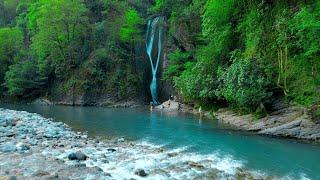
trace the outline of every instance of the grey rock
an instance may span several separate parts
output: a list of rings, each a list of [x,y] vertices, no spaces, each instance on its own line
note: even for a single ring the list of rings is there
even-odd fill
[[[18,121],[20,120],[18,119],[8,119],[0,122],[0,126],[7,127],[9,127],[16,126]]]
[[[69,154],[68,157],[69,160],[72,160],[83,161],[87,159],[87,156],[83,153],[81,151],[77,151],[77,152]]]
[[[103,172],[103,170],[99,167],[96,166],[92,168],[93,170],[94,171],[99,172]]]
[[[217,169],[213,168],[214,169],[210,169],[208,170],[202,175],[198,178],[195,179],[208,180],[214,180],[219,179],[219,174],[223,173]]]
[[[9,143],[6,143],[0,146],[0,151],[5,152],[13,152],[17,150],[15,144],[11,142],[7,142]]]
[[[35,139],[31,139],[27,142],[31,145],[34,146],[38,144],[38,140]]]
[[[56,172],[55,174],[44,176],[43,178],[47,180],[55,180],[60,179],[58,174]]]
[[[141,169],[137,169],[135,172],[135,175],[137,175],[141,177],[146,177],[148,174],[144,171],[146,170]]]
[[[53,103],[47,99],[40,98],[32,102],[32,104],[37,105],[46,106],[53,105]]]
[[[16,134],[12,132],[8,132],[7,134],[6,132],[6,137],[12,137],[16,136]]]
[[[113,177],[112,176],[110,173],[105,172],[104,175],[109,177]]]
[[[176,152],[172,152],[174,153],[170,153],[166,154],[169,156],[167,157],[173,157],[178,156],[178,153]]]
[[[119,138],[119,140],[118,138],[116,142],[119,143],[125,142],[125,139],[123,138]]]
[[[10,180],[17,180],[17,177],[15,176],[11,176],[7,179]]]
[[[297,120],[295,121],[294,121],[278,126],[271,128],[266,129],[258,132],[259,134],[274,135],[284,135],[289,136],[289,135],[287,131],[289,129],[296,128],[294,127],[300,126],[300,125],[302,121],[301,120]]]
[[[113,148],[108,148],[107,151],[110,152],[115,152],[117,150]]]
[[[17,180],[17,177],[15,176],[0,176],[0,179],[3,180]]]
[[[86,167],[86,164],[82,163],[78,163],[74,165],[73,166],[77,168],[81,168]]]
[[[37,171],[32,175],[40,177],[45,176],[51,174],[47,172],[42,170],[39,170]]]
[[[104,163],[108,163],[110,162],[106,159],[101,159],[101,162]]]
[[[16,146],[17,150],[20,151],[26,151],[30,149],[30,146],[28,144],[24,143],[18,143]]]
[[[196,162],[188,161],[187,163],[190,167],[199,169],[203,169],[205,167],[203,165]]]

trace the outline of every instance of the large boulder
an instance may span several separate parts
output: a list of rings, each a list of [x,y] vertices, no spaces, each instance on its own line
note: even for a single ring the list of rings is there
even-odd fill
[[[179,102],[174,101],[170,100],[169,100],[165,102],[160,105],[155,107],[155,109],[159,110],[170,111],[178,111],[180,107],[180,106]]]
[[[81,151],[77,151],[77,152],[74,153],[74,152],[68,155],[68,159],[71,160],[83,161],[87,159],[87,156],[83,153]]]

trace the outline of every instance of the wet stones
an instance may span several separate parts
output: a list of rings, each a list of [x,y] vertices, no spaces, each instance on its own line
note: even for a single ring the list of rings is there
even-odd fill
[[[26,151],[30,149],[30,146],[28,144],[24,143],[20,143],[22,142],[18,143],[16,146],[16,149],[19,151]]]
[[[108,148],[107,151],[112,153],[117,151],[115,150],[117,149],[112,148]]]
[[[125,139],[124,138],[120,138],[116,140],[115,143],[124,143],[125,141]]]
[[[93,167],[93,169],[92,167],[93,171],[99,172],[103,172],[103,170],[99,167]]]
[[[18,119],[8,119],[6,120],[0,121],[0,126],[7,127],[9,127],[16,126],[18,121],[20,120]]]
[[[15,176],[5,176],[1,177],[0,175],[0,180],[17,180],[17,177]]]
[[[228,174],[223,171],[215,170],[210,171],[210,164],[216,162],[206,161],[203,159],[195,159],[184,152],[168,151],[157,146],[148,145],[131,142],[124,138],[113,138],[99,141],[87,137],[81,133],[74,132],[63,123],[49,122],[50,121],[38,115],[25,112],[6,110],[0,108],[0,121],[10,119],[14,119],[21,118],[15,126],[6,127],[0,126],[0,157],[1,163],[4,162],[0,169],[0,179],[4,176],[15,175],[19,180],[21,176],[28,179],[84,179],[89,176],[92,179],[140,179],[145,177],[153,179],[198,179],[229,179],[235,179],[235,175]],[[130,168],[144,162],[149,163],[156,163],[155,166],[148,166],[148,169],[134,169]],[[13,131],[16,135],[9,137],[4,135]],[[242,178],[246,172],[242,172],[237,175]],[[10,153],[2,153],[2,150]],[[120,175],[124,170],[128,171]]]
[[[87,156],[83,153],[81,151],[77,151],[77,152],[69,154],[68,157],[69,160],[72,160],[83,161],[87,159]]]
[[[178,154],[177,152],[171,152],[173,153],[168,153],[167,156],[171,158],[179,155]]]
[[[37,171],[32,175],[39,177],[45,176],[51,174],[47,172],[42,170],[39,170]]]
[[[144,171],[146,170],[141,169],[137,169],[135,172],[135,175],[137,175],[141,177],[146,177],[148,174]]]
[[[6,137],[12,137],[16,136],[16,134],[12,132],[8,132],[7,134],[6,132]]]
[[[202,169],[204,168],[204,166],[196,162],[190,161],[189,162],[188,160],[187,165],[193,168]]]
[[[5,152],[15,152],[17,149],[14,143],[12,142],[8,142],[6,143],[2,144],[4,145],[0,145],[0,151]]]

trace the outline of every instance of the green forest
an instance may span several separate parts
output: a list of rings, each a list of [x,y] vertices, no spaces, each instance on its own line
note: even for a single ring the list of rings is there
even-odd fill
[[[145,34],[148,19],[158,16],[166,17],[166,30],[164,50],[168,65],[159,76],[162,81],[171,84],[183,102],[200,104],[208,108],[219,106],[227,106],[243,112],[253,112],[263,115],[275,98],[309,107],[319,107],[320,101],[320,1],[277,0],[142,0],[121,1],[117,0],[0,0],[0,95],[3,99],[28,100],[46,96],[57,96],[62,94],[101,93],[111,94],[119,99],[127,99],[145,96],[148,91],[149,64],[145,59]],[[320,107],[315,113],[320,116]]]

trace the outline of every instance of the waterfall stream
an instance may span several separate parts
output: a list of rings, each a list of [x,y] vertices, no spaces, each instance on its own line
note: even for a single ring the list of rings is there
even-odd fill
[[[157,74],[162,52],[162,39],[163,29],[162,25],[164,21],[164,17],[157,17],[153,19],[148,21],[147,31],[146,44],[146,50],[151,67],[152,73],[152,80],[150,84],[150,90],[152,98],[152,101],[154,105],[160,104],[158,100],[157,83]],[[155,45],[157,45],[157,50],[155,53]],[[155,62],[153,61],[156,60]]]

